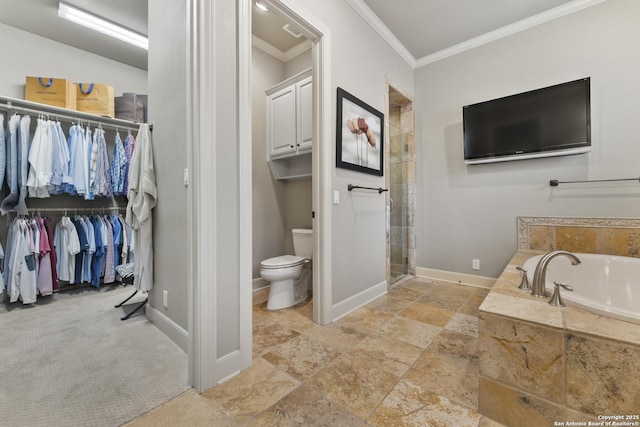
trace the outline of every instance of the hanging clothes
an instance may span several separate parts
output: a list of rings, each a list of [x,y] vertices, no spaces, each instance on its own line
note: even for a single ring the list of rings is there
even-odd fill
[[[130,130],[128,132],[127,136],[125,139],[124,146],[126,161],[123,189],[128,196],[129,184],[129,173],[131,162],[136,141]]]
[[[105,251],[105,245],[103,239],[102,227],[100,222],[98,218],[94,216],[90,220],[92,224],[94,229],[94,233],[96,249],[91,269],[91,284],[96,287],[99,287],[100,283],[100,278],[102,271],[102,267],[104,259]]]
[[[56,250],[57,258],[56,269],[59,280],[71,282],[71,280],[74,276],[75,268],[75,257],[81,251],[80,242],[76,227],[69,217],[63,216],[60,221],[56,224],[54,234],[54,246]]]
[[[46,216],[43,220],[43,226],[46,230],[47,236],[49,242],[50,254],[50,258],[52,281],[52,289],[55,293],[59,288],[59,284],[57,272],[57,254],[55,249],[54,234],[52,231],[50,223],[51,219]]]
[[[104,269],[103,282],[107,284],[115,282],[115,254],[114,237],[113,228],[111,223],[106,215],[105,217],[100,217],[106,229],[106,235],[105,256]]]
[[[41,118],[37,118],[37,127],[36,127],[28,156],[28,161],[29,165],[27,183],[29,197],[44,198],[49,197],[48,186],[50,185],[52,174],[52,141],[51,128],[49,122]]]
[[[65,191],[69,194],[74,195],[84,195],[86,191],[86,184],[87,178],[85,172],[86,157],[84,147],[83,149],[84,132],[81,126],[75,125],[70,128],[69,135],[68,144],[70,155],[69,171],[70,181],[65,187]]]
[[[110,175],[110,165],[108,155],[108,151],[104,131],[101,129],[98,140],[99,147],[98,148],[98,183],[99,181],[98,190],[98,194],[102,197],[111,197],[113,192]]]
[[[7,154],[6,169],[9,188],[9,194],[5,197],[0,205],[0,212],[4,215],[8,212],[14,210],[18,203],[19,197],[18,170],[18,147],[19,137],[20,115],[14,114],[9,120],[7,128],[6,144],[7,150]]]
[[[131,228],[126,222],[122,215],[118,215],[118,220],[121,225],[122,238],[121,259],[120,264],[125,264],[133,261],[133,256],[130,257],[130,252],[133,253],[133,252],[129,247],[129,243],[131,240],[129,236],[131,236],[132,232]]]
[[[55,195],[64,193],[64,184],[70,182],[70,178],[68,174],[70,159],[70,155],[66,138],[59,122],[50,121],[50,132],[52,140],[52,173],[49,188],[49,194]]]
[[[113,232],[114,246],[114,266],[116,267],[121,264],[122,243],[123,239],[122,225],[116,215],[112,215],[109,219],[111,223]]]
[[[6,145],[4,123],[4,115],[0,113],[0,189],[3,187],[5,174],[6,162],[7,161],[6,156]]]
[[[85,130],[82,144],[83,152],[83,165],[85,180],[85,186],[86,190],[84,194],[85,200],[93,200],[94,198],[91,185],[92,185],[92,168],[95,167],[92,161],[93,148],[92,133],[91,129],[88,126]],[[95,168],[93,171],[93,177],[95,177]]]
[[[53,292],[53,278],[51,262],[51,248],[49,244],[49,239],[42,218],[36,216],[35,221],[37,229],[40,234],[38,249],[38,261],[37,288],[40,294],[44,296],[51,295]]]
[[[10,225],[7,241],[7,250],[4,277],[7,293],[11,304],[20,300],[25,304],[36,303],[37,293],[36,255],[34,252],[34,238],[29,221],[23,218],[16,218]]]
[[[115,137],[113,153],[110,170],[110,175],[113,194],[117,196],[120,195],[126,195],[125,178],[127,167],[127,157],[125,153],[124,145],[121,139],[119,131],[117,132]]]
[[[87,234],[86,236],[88,244],[88,248],[84,254],[82,266],[82,282],[91,282],[91,274],[94,255],[96,251],[95,237],[95,233],[91,222],[88,217],[77,217],[77,221],[82,221]]]
[[[26,204],[26,199],[28,191],[27,186],[29,167],[28,157],[30,148],[30,126],[31,120],[30,116],[23,116],[20,121],[20,135],[18,147],[18,154],[17,158],[18,162],[18,179],[19,197],[18,202],[15,208],[16,212],[22,215],[28,215],[28,212]]]
[[[139,290],[147,291],[153,289],[153,252],[152,229],[152,210],[157,202],[157,193],[150,126],[145,123],[140,126],[137,136],[136,146],[132,156],[129,173],[129,188],[128,195],[129,201],[127,207],[126,218],[127,222],[135,232],[135,247],[137,252],[134,275],[134,286]]]

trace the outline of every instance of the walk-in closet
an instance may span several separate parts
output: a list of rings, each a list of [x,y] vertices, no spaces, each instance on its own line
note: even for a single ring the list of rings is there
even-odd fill
[[[3,56],[12,59],[0,67],[0,232],[2,267],[0,290],[0,426],[121,425],[188,389],[186,275],[186,220],[186,188],[183,182],[186,164],[186,123],[184,101],[167,102],[186,85],[186,46],[185,35],[187,2],[162,1],[167,7],[142,0],[101,3],[89,0],[27,0],[0,5],[0,39],[5,47]],[[126,120],[25,100],[25,77],[38,76],[44,89],[53,78],[110,85],[117,96],[127,93],[148,95],[146,120]],[[133,46],[61,18],[63,8],[79,9],[153,39],[155,51]],[[165,25],[170,10],[172,19],[183,16],[184,23],[173,26]],[[179,267],[160,262],[175,251]],[[166,90],[167,79],[172,79],[173,95]],[[170,52],[175,65],[164,67]]]

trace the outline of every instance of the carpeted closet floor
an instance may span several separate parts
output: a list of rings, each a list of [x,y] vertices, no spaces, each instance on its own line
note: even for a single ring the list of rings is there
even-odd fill
[[[145,318],[144,310],[123,322],[119,318],[136,306],[131,305],[116,309],[114,305],[122,301],[133,292],[132,286],[112,285],[99,290],[87,289],[59,293],[49,297],[39,297],[37,304],[24,306],[20,303],[8,304],[1,294],[0,313],[0,426],[117,426],[178,395],[188,389],[187,355]],[[140,301],[137,296],[132,301]]]

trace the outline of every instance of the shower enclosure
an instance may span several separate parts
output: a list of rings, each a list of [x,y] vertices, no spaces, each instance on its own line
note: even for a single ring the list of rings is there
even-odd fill
[[[389,139],[386,170],[387,189],[390,188],[387,209],[388,261],[388,270],[389,284],[392,285],[408,275],[415,275],[415,229],[414,224],[415,202],[415,153],[414,130],[414,117],[412,101],[393,88],[389,86],[388,106],[388,131]]]

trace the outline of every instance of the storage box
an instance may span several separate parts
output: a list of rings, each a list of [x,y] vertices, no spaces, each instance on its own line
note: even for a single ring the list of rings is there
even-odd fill
[[[147,95],[140,95],[133,93],[123,93],[123,95],[115,98],[115,117],[121,119],[137,122],[146,122],[146,103]]]
[[[76,83],[77,89],[76,93],[77,105],[76,109],[79,111],[90,113],[112,118],[115,116],[114,95],[114,87],[105,84],[87,83]]]
[[[25,100],[41,103],[58,107],[76,110],[76,86],[71,82],[65,79],[42,77],[33,77],[27,76],[25,87]]]

